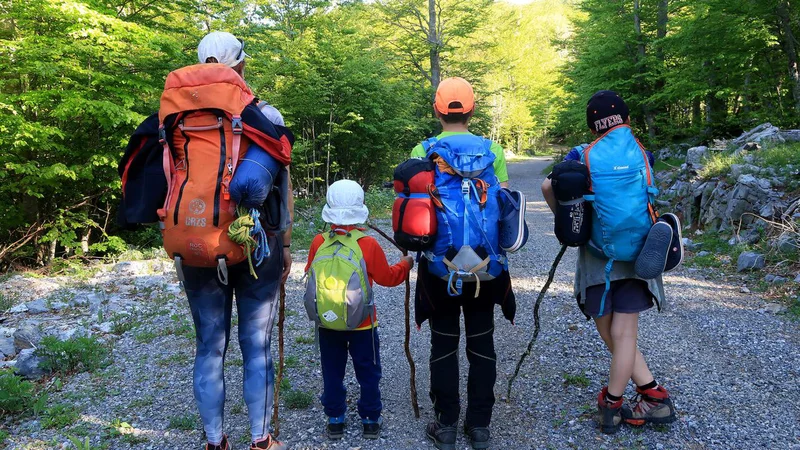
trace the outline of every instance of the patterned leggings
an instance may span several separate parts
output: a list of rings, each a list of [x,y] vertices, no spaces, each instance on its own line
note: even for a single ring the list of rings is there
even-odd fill
[[[282,269],[282,251],[276,239],[270,237],[271,256],[256,268],[258,281],[250,275],[247,261],[229,268],[229,285],[222,285],[217,278],[217,269],[184,267],[185,287],[196,331],[196,354],[194,368],[194,395],[209,443],[220,443],[223,433],[223,417],[225,398],[225,385],[223,373],[224,360],[229,340],[233,299],[235,293],[239,319],[238,326],[238,336],[243,359],[243,394],[247,407],[253,441],[265,438],[269,432],[274,390],[274,366],[270,350],[271,332],[278,307],[277,300]]]

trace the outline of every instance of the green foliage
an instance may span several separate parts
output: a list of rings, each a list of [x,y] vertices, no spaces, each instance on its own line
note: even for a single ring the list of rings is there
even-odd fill
[[[23,379],[15,374],[12,370],[5,369],[0,371],[0,415],[21,413],[31,409],[36,399],[35,386],[30,382]]]
[[[190,431],[194,430],[198,428],[198,418],[196,414],[184,414],[184,415],[169,417],[169,423],[168,428],[186,431]]]
[[[111,350],[108,345],[100,342],[93,336],[89,337],[81,336],[62,341],[53,336],[45,336],[36,352],[42,359],[41,367],[45,370],[49,371],[69,374],[79,372],[90,372],[107,367],[111,364]]]
[[[313,394],[309,392],[290,389],[280,394],[287,408],[294,409],[305,409],[309,407],[313,404],[314,398]]]
[[[772,146],[768,146],[755,154],[757,160],[762,167],[783,168],[787,166],[795,166],[800,165],[800,143],[787,144]]]
[[[16,304],[16,299],[12,296],[0,293],[0,314],[5,312]]]
[[[41,424],[43,428],[49,429],[51,428],[62,429],[75,423],[80,416],[74,405],[62,404],[58,404],[47,408],[44,413],[41,419]]]
[[[10,435],[9,433],[4,430],[0,430],[0,445],[4,445],[6,440]]]
[[[585,388],[590,385],[590,381],[584,373],[578,374],[573,374],[563,373],[564,383],[565,386],[571,386],[569,385],[576,386]]]
[[[300,335],[295,338],[295,342],[299,344],[304,344],[309,345],[314,343],[314,336],[312,336]]]
[[[703,161],[704,166],[699,175],[704,178],[724,176],[729,174],[731,165],[743,163],[743,157],[735,155],[731,153],[719,152],[713,152],[710,156]]]
[[[385,188],[378,186],[372,186],[365,192],[365,203],[369,210],[370,219],[387,219],[391,218],[392,210],[392,206],[396,195],[393,189]]]
[[[796,40],[786,37],[799,32],[800,8],[783,0],[746,1],[708,0],[686,1],[682,0],[629,2],[618,3],[601,0],[583,0],[579,5],[579,14],[574,18],[573,37],[566,42],[570,57],[566,71],[567,107],[559,117],[558,133],[573,139],[586,139],[585,106],[592,93],[602,89],[612,89],[620,93],[630,107],[632,124],[636,130],[652,144],[701,135],[707,140],[715,136],[730,136],[766,120],[783,127],[796,125],[800,103],[800,83],[796,73],[782,69],[796,63]],[[641,25],[637,31],[636,19]]]

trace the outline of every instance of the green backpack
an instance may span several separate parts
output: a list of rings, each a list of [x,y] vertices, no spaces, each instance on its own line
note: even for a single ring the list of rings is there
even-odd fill
[[[324,242],[318,249],[309,269],[304,302],[309,319],[324,328],[341,331],[357,329],[367,318],[374,317],[374,302],[372,289],[368,280],[366,266],[361,249],[357,241],[366,235],[362,232],[355,229],[345,234],[338,234],[335,229],[326,236]]]

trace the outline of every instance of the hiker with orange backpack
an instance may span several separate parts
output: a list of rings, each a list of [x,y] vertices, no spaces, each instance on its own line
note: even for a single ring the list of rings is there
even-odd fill
[[[286,445],[274,439],[269,431],[274,391],[274,367],[270,350],[271,332],[278,306],[279,286],[285,282],[292,264],[290,251],[292,203],[288,166],[293,138],[275,109],[258,102],[243,79],[245,60],[244,43],[229,33],[215,32],[205,36],[198,46],[199,64],[174,71],[167,78],[158,114],[147,119],[133,136],[119,167],[123,182],[122,224],[159,221],[166,249],[185,288],[196,331],[196,352],[194,368],[194,393],[207,439],[206,450],[227,450],[231,448],[223,429],[225,390],[223,369],[230,331],[234,294],[237,302],[239,342],[244,362],[243,391],[250,423],[252,449],[284,450]],[[151,129],[158,126],[155,138]]]
[[[664,306],[665,296],[661,274],[678,266],[682,259],[680,223],[674,214],[657,215],[653,200],[657,193],[652,170],[653,156],[644,149],[632,133],[628,107],[618,93],[600,90],[587,103],[587,123],[596,140],[592,144],[575,147],[542,184],[542,191],[549,207],[557,216],[556,225],[573,229],[555,231],[563,244],[580,247],[575,278],[575,295],[584,316],[594,319],[598,332],[612,354],[608,385],[598,394],[598,422],[603,433],[615,433],[623,423],[639,426],[647,423],[666,424],[676,420],[676,413],[668,391],[657,383],[637,345],[639,314],[653,307],[655,301],[660,311]],[[636,384],[636,395],[629,406],[622,397],[630,379]],[[583,232],[587,220],[591,220],[590,233]]]

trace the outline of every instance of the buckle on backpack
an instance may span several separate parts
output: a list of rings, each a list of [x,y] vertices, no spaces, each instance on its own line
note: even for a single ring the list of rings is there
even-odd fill
[[[462,180],[461,189],[463,195],[468,195],[470,191],[470,180],[466,178]]]
[[[233,134],[242,134],[243,132],[243,126],[242,122],[241,117],[237,115],[232,117],[232,128]]]

